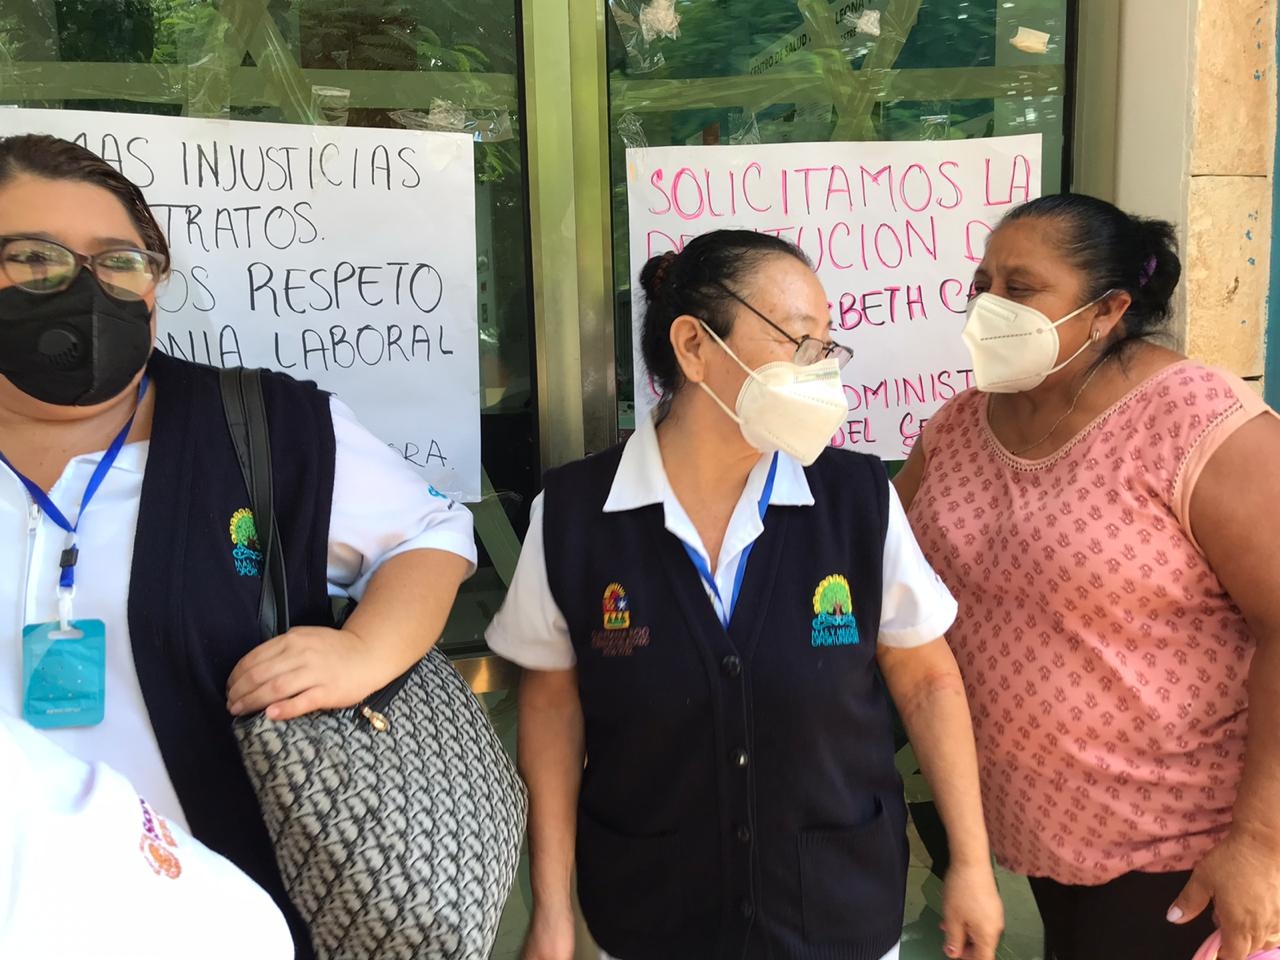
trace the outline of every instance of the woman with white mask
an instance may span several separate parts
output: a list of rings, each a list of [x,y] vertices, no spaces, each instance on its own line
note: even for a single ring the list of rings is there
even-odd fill
[[[1280,573],[1273,554],[1280,535],[1280,421],[1242,380],[1149,342],[1166,324],[1181,270],[1171,224],[1133,217],[1094,197],[1063,195],[1034,200],[1011,213],[992,235],[976,277],[963,338],[971,349],[977,388],[957,396],[931,419],[896,482],[924,551],[959,602],[959,617],[948,635],[965,679],[977,734],[984,804],[996,859],[1030,879],[1045,922],[1048,955],[1059,960],[1162,960],[1191,956],[1218,924],[1222,929],[1221,960],[1238,960],[1280,941]]]
[[[719,231],[691,240],[682,253],[653,258],[640,276],[648,299],[643,332],[644,359],[665,399],[624,445],[549,473],[505,604],[487,633],[491,648],[526,668],[520,696],[519,761],[531,793],[530,831],[534,909],[524,960],[569,960],[575,950],[569,880],[576,864],[583,915],[599,947],[622,960],[894,958],[901,935],[907,862],[902,785],[895,770],[889,696],[900,710],[952,838],[945,921],[949,957],[991,958],[1003,923],[978,798],[973,736],[956,665],[942,635],[955,617],[955,603],[923,559],[879,460],[825,447],[847,415],[839,371],[850,352],[829,340],[828,298],[802,253],[783,240],[746,231]]]

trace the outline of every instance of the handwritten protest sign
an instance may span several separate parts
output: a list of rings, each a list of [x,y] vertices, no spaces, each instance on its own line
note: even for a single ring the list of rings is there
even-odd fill
[[[1009,209],[1038,195],[1042,176],[1039,135],[940,142],[830,143],[642,148],[627,151],[637,417],[645,414],[660,399],[644,366],[639,345],[645,295],[635,279],[648,257],[684,247],[691,238],[719,228],[747,228],[776,235],[798,244],[810,256],[829,297],[832,337],[855,351],[843,377],[851,414],[832,444],[902,460],[917,439],[923,422],[944,402],[973,383],[969,357],[960,337],[972,275],[992,228]]]
[[[400,130],[343,128],[52,110],[0,110],[0,135],[39,131],[77,141],[97,153],[141,187],[173,249],[173,273],[157,294],[157,347],[173,355],[210,365],[268,366],[318,383],[350,405],[366,425],[419,468],[436,489],[469,501],[480,497],[478,341],[472,139],[468,135]]]

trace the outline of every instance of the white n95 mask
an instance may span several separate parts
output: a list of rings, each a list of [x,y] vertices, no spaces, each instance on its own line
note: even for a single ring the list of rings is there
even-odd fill
[[[1037,309],[988,293],[980,293],[969,302],[962,337],[971,355],[977,388],[985,392],[1016,393],[1036,388],[1048,376],[1065,368],[1096,340],[1096,332],[1070,357],[1055,366],[1060,346],[1057,327],[1094,305],[1108,295],[1109,291],[1054,322]]]
[[[739,427],[746,442],[763,453],[784,452],[806,466],[812,464],[829,444],[834,434],[849,414],[837,360],[829,358],[804,367],[788,361],[771,362],[752,371],[704,322],[703,327],[747,374],[733,411],[704,383],[698,384]]]

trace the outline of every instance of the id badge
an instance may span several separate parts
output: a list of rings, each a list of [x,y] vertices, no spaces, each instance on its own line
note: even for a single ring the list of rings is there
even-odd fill
[[[65,632],[57,622],[26,625],[23,630],[23,718],[34,727],[45,729],[93,726],[104,720],[106,659],[104,622],[100,620],[74,620]]]

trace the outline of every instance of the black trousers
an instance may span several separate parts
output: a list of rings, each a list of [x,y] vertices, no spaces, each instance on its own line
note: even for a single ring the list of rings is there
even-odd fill
[[[1188,924],[1176,926],[1166,920],[1167,911],[1190,878],[1190,872],[1162,874],[1132,872],[1101,886],[1069,886],[1044,878],[1030,878],[1030,884],[1045,925],[1046,960],[1190,960],[1213,931],[1212,907]]]

